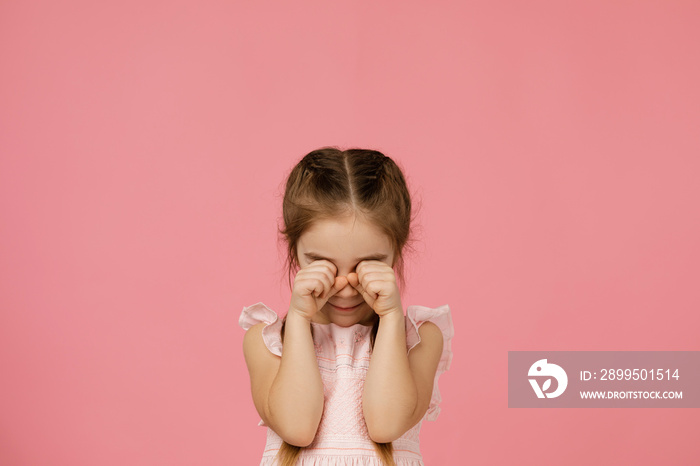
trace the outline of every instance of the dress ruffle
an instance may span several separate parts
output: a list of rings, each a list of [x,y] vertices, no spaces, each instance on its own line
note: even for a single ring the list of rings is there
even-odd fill
[[[409,353],[421,340],[418,330],[423,323],[429,321],[438,326],[443,336],[443,348],[434,379],[432,398],[428,409],[423,419],[433,421],[437,419],[440,411],[439,405],[441,401],[441,397],[438,385],[438,381],[441,374],[448,370],[451,364],[453,354],[451,346],[452,339],[454,335],[454,329],[449,306],[445,304],[436,308],[431,308],[418,305],[412,305],[408,306],[406,315],[407,319],[407,349]]]
[[[259,302],[248,307],[244,307],[239,319],[239,325],[246,331],[255,324],[262,322],[266,324],[262,331],[263,340],[268,349],[274,354],[281,357],[282,353],[282,343],[281,336],[282,322],[276,312],[271,309],[261,302]]]

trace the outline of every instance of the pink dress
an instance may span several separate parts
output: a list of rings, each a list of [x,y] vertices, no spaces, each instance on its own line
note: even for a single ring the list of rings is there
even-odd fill
[[[342,327],[335,324],[324,324],[312,323],[317,360],[324,387],[324,408],[319,427],[313,442],[301,452],[297,464],[307,466],[346,465],[383,466],[368,433],[362,410],[362,391],[370,359],[370,337],[371,327],[358,324],[348,327]],[[449,306],[445,305],[434,308],[415,305],[408,307],[406,315],[407,353],[420,342],[418,328],[426,321],[431,321],[441,329],[444,338],[443,350],[435,377],[431,402],[423,420],[435,420],[440,412],[439,404],[441,400],[438,384],[438,377],[449,368],[452,359],[451,342],[454,332]],[[265,344],[272,353],[281,356],[282,346],[280,334],[282,323],[275,312],[260,302],[244,308],[238,324],[246,330],[258,322],[267,323],[262,332]],[[399,466],[424,466],[419,447],[419,434],[422,420],[393,443],[395,463]],[[268,426],[266,444],[260,466],[271,466],[282,442],[280,437]],[[258,425],[267,426],[261,419]]]

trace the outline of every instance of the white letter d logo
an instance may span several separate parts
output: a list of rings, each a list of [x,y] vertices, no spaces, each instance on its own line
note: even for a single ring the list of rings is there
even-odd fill
[[[557,386],[556,390],[550,393],[545,392],[549,389],[551,382],[551,377],[546,380],[541,389],[536,379],[528,379],[538,398],[555,398],[562,394],[566,389],[568,382],[568,378],[566,372],[559,366],[555,364],[551,364],[547,363],[547,359],[541,359],[534,363],[530,368],[528,372],[528,376],[543,376],[552,377],[557,380]]]

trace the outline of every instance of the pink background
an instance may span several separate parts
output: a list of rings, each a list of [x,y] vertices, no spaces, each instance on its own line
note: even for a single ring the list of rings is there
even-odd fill
[[[442,412],[436,423],[424,423],[422,446],[427,464],[617,465],[698,464],[697,409],[507,409],[507,350],[699,350],[700,195],[700,3],[692,1],[373,2],[2,1],[0,11],[0,463],[8,465],[210,465],[257,464],[266,438],[250,396],[237,319],[243,306],[262,301],[284,314],[288,293],[275,240],[284,175],[305,152],[323,145],[377,147],[400,162],[420,203],[419,253],[411,259],[405,304],[451,305],[456,329],[453,367],[441,378]]]

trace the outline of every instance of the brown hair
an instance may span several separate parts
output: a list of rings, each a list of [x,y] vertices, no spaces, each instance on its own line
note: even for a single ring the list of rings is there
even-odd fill
[[[390,239],[394,252],[394,263],[400,291],[405,288],[404,259],[407,250],[412,250],[412,201],[402,170],[391,158],[376,150],[360,149],[341,150],[335,147],[324,147],[308,153],[292,169],[287,179],[283,201],[283,228],[279,229],[280,238],[286,246],[286,266],[289,286],[291,291],[294,276],[300,267],[297,254],[297,244],[300,237],[317,220],[337,217],[344,214],[357,214],[380,229]],[[294,466],[303,448],[283,442],[277,457],[282,466]],[[378,454],[386,466],[395,466],[392,443],[374,443]],[[379,317],[375,319],[370,336],[370,343],[373,348],[379,325]],[[285,315],[282,325],[282,341],[284,337]]]

